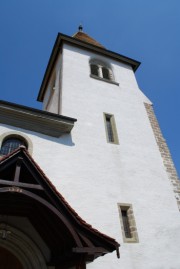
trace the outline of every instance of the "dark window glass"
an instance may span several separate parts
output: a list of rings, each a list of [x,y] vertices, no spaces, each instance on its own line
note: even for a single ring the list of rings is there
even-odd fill
[[[110,115],[106,115],[106,123],[108,138],[109,142],[114,142],[114,137],[112,124],[111,120],[111,116]]]
[[[20,146],[22,145],[26,146],[24,141],[20,139],[16,138],[8,138],[10,139],[6,139],[2,144],[2,146],[0,152],[1,155],[6,155],[10,153],[16,149]]]
[[[102,66],[102,70],[103,78],[108,79],[110,79],[109,74],[109,70],[107,68],[103,67]]]
[[[127,210],[121,210],[122,216],[123,225],[126,238],[131,238],[132,236],[131,235],[129,223],[127,212]]]
[[[93,64],[91,64],[91,74],[94,75],[99,76],[98,70],[98,66]]]

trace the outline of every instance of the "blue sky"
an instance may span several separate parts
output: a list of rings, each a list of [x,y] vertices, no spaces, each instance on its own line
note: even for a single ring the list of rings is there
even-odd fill
[[[153,0],[149,1],[143,0],[66,0],[8,0],[6,1],[0,1],[0,32],[1,36],[0,45],[0,99],[38,108],[41,108],[41,103],[37,102],[36,99],[43,76],[54,42],[58,32],[70,35],[74,34],[77,30],[79,24],[82,23],[84,27],[84,31],[101,43],[108,49],[140,61],[142,63],[136,74],[137,80],[140,88],[150,99],[154,104],[154,108],[164,136],[167,142],[177,169],[180,176],[180,123],[179,119],[180,109],[179,68],[180,52],[180,0]]]

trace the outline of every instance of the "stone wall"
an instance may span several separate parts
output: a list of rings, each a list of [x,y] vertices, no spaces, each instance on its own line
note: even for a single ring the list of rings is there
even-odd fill
[[[168,175],[168,177],[172,185],[174,191],[178,206],[178,207],[180,211],[180,183],[177,172],[172,159],[171,154],[168,148],[166,141],[163,136],[159,125],[153,109],[153,106],[150,104],[145,103],[145,107],[151,124],[159,150],[161,154],[164,165],[165,168]]]

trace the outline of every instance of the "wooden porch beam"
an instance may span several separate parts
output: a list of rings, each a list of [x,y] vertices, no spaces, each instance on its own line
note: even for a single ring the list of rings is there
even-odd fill
[[[81,264],[77,264],[75,268],[78,269],[86,269],[86,263],[84,262],[79,263]]]
[[[76,253],[108,253],[110,252],[105,249],[101,247],[75,247],[77,248],[73,248],[73,252]]]
[[[20,182],[6,180],[0,179],[0,185],[5,185],[14,186],[27,188],[32,189],[44,190],[44,188],[40,185],[36,184],[32,184]]]
[[[22,165],[23,158],[19,157],[18,157],[15,170],[14,180],[15,182],[19,182],[20,173],[21,169],[21,163]]]

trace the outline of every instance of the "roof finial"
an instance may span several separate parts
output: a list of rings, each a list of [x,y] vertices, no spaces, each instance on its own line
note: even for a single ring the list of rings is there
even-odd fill
[[[79,32],[83,32],[83,27],[81,23],[78,28],[79,30]]]

